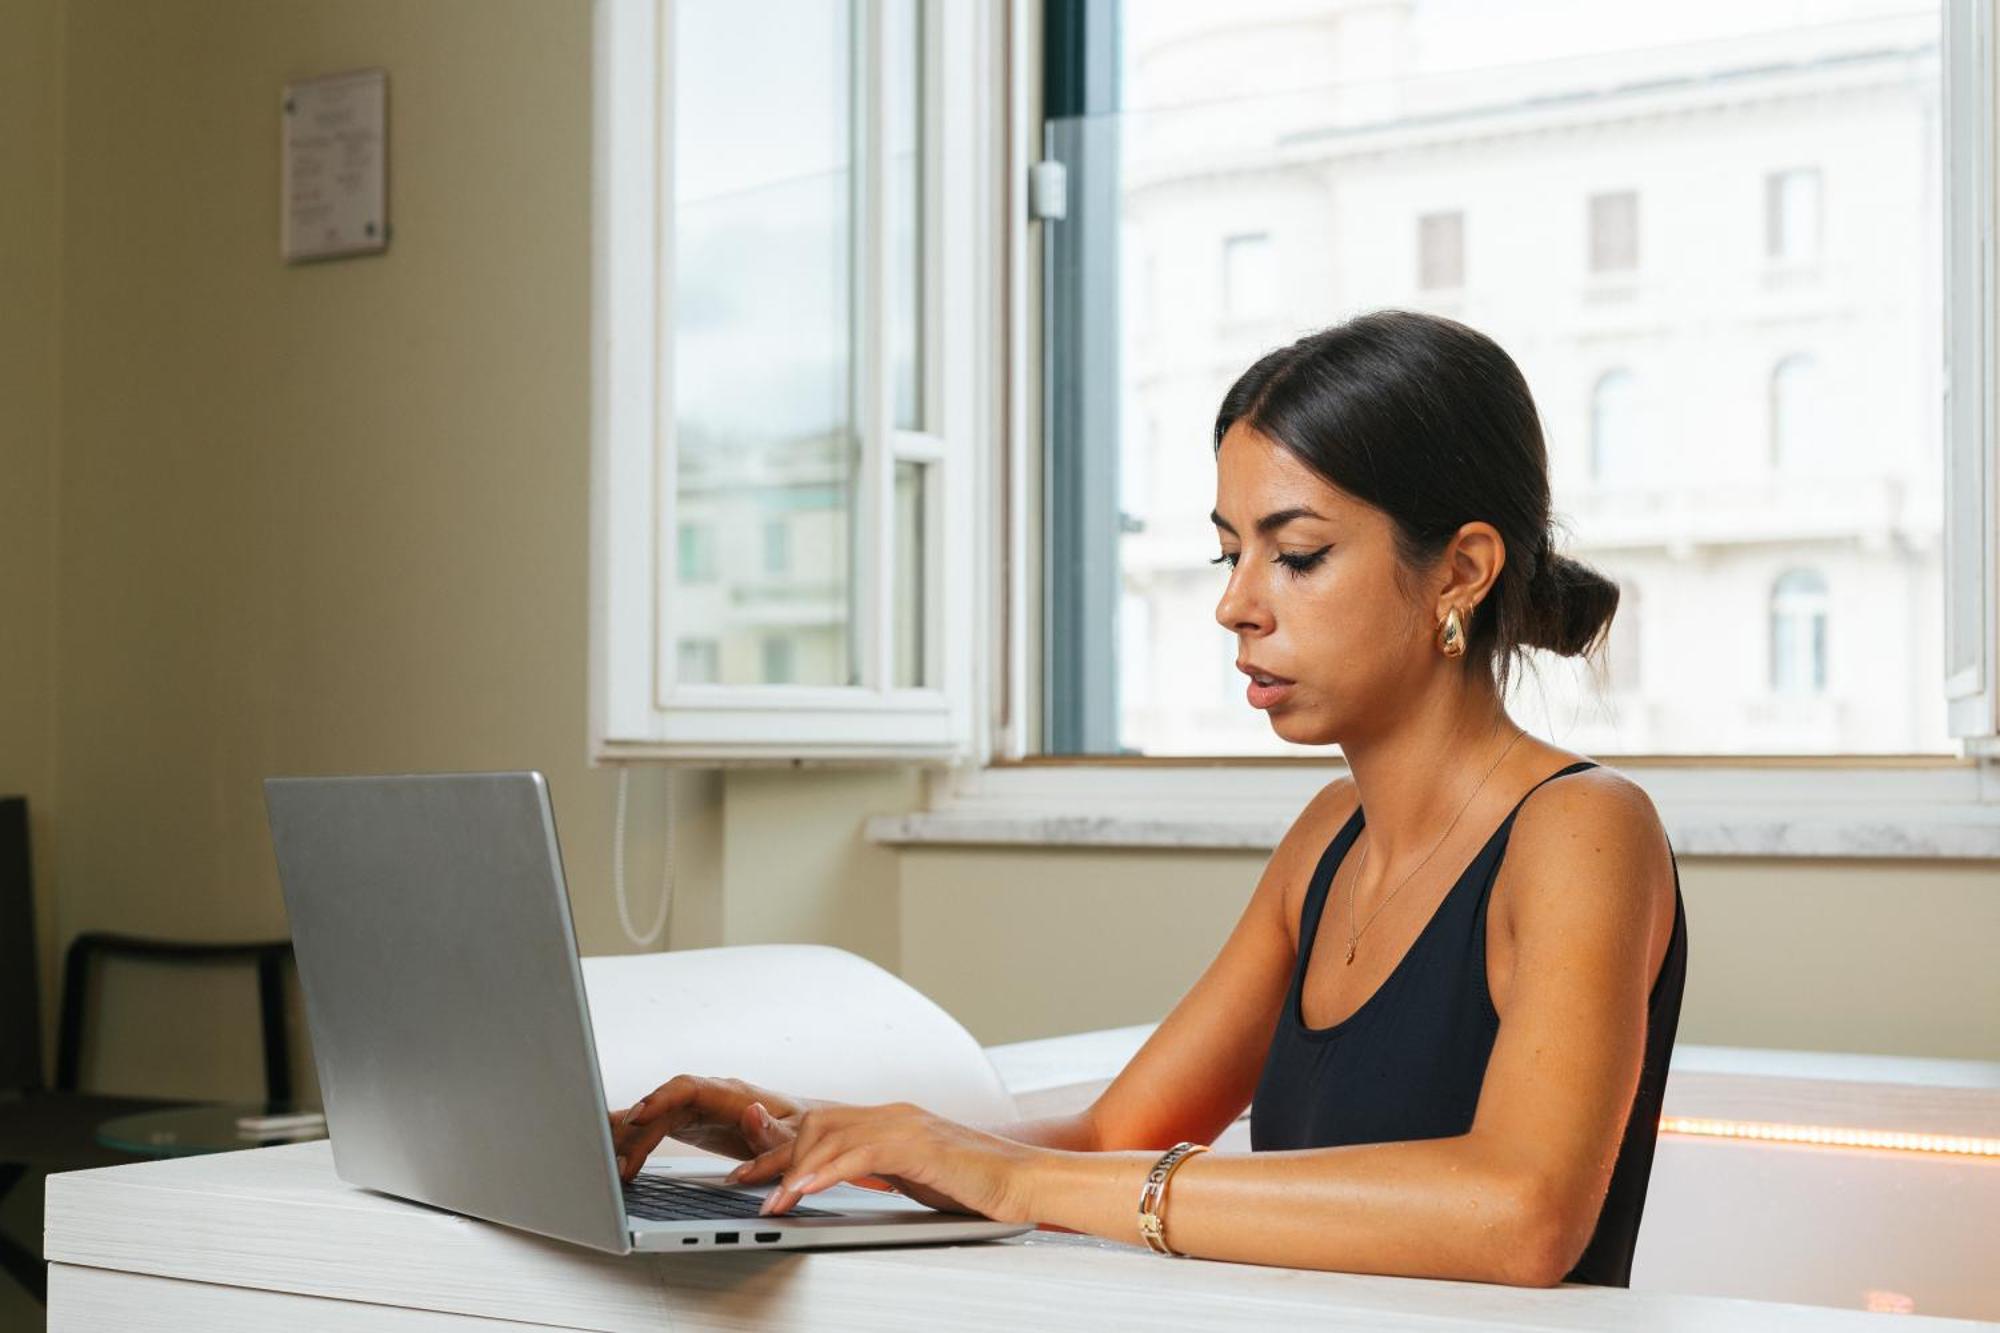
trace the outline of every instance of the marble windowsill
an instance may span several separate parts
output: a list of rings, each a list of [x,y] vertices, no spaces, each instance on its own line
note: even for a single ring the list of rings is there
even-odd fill
[[[1666,812],[1663,817],[1672,846],[1679,856],[1937,859],[2000,860],[2000,821],[1990,809],[1961,814],[1917,817],[1851,815],[1838,818],[1778,818]],[[1183,849],[1269,852],[1281,838],[1291,818],[1241,814],[1164,818],[1133,814],[1072,814],[948,809],[872,817],[866,824],[866,838],[880,844],[914,846],[963,845]]]

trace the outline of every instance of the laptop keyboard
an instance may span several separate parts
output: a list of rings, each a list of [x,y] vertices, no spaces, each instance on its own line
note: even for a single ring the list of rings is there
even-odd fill
[[[622,1187],[627,1214],[640,1219],[663,1221],[758,1217],[764,1197],[696,1182],[674,1179],[657,1175],[641,1174]],[[835,1212],[795,1205],[781,1216],[840,1216]]]

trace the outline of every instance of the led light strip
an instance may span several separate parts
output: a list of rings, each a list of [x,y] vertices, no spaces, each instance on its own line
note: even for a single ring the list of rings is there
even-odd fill
[[[1873,1148],[1958,1155],[2000,1157],[2000,1139],[1962,1136],[1672,1116],[1661,1117],[1659,1131],[1678,1135],[1763,1140],[1828,1146]]]

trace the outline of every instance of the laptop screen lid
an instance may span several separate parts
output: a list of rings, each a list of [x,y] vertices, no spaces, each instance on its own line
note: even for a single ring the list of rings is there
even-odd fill
[[[267,806],[337,1173],[351,1183],[618,1254],[630,1246],[548,789],[540,772],[267,778]]]

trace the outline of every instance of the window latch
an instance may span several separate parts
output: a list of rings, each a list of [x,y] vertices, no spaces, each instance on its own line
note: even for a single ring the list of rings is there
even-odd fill
[[[1044,221],[1064,220],[1067,213],[1067,174],[1065,165],[1059,160],[1041,160],[1030,165],[1028,176],[1028,206],[1030,219]]]

